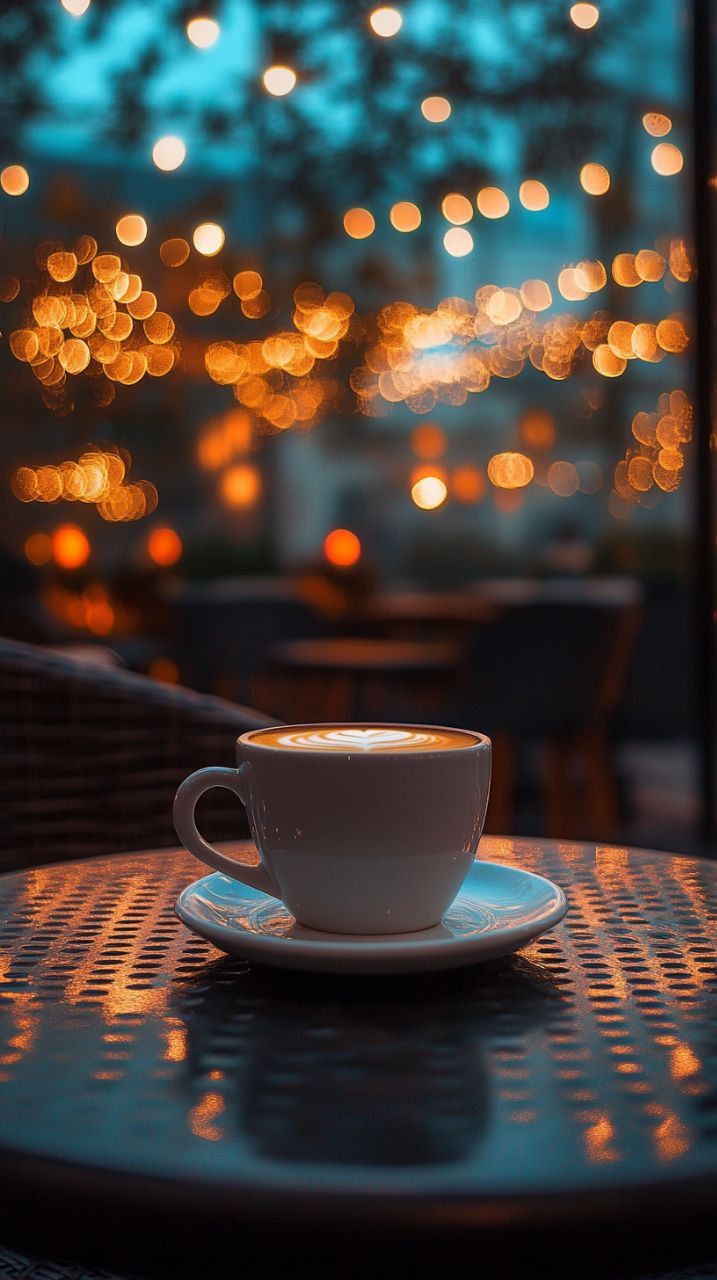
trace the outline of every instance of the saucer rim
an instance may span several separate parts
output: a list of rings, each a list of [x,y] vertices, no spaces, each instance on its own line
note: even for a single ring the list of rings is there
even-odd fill
[[[448,950],[454,958],[492,950],[490,943],[495,944],[496,950],[491,958],[513,950],[552,928],[564,918],[569,906],[568,898],[563,889],[545,876],[511,864],[493,862],[476,858],[468,874],[484,865],[502,875],[512,873],[538,882],[550,890],[554,902],[545,904],[543,915],[530,921],[463,937],[421,938],[419,931],[404,935],[396,934],[354,935],[316,931],[317,937],[296,939],[280,935],[265,934],[219,924],[213,927],[228,938],[239,940],[248,958],[261,959],[259,952],[270,962],[270,958],[283,956],[285,960],[316,959],[323,953],[337,960],[364,960],[368,963],[399,955],[408,959]],[[202,883],[224,873],[213,872],[197,879],[181,891],[175,903],[175,912],[184,925],[195,933],[199,932],[185,902]],[[203,937],[222,950],[216,939],[201,931]],[[459,903],[466,882],[453,901]],[[239,954],[236,949],[228,954]]]

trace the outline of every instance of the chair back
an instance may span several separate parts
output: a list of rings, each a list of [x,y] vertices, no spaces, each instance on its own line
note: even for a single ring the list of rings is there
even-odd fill
[[[0,870],[28,864],[178,844],[171,817],[173,794],[184,775],[207,764],[235,764],[234,741],[242,732],[274,723],[261,713],[123,670],[80,661],[31,645],[0,638],[0,712],[4,729],[0,743]],[[240,838],[248,833],[244,811],[230,795],[219,790],[211,795],[211,809],[202,816],[207,838]]]

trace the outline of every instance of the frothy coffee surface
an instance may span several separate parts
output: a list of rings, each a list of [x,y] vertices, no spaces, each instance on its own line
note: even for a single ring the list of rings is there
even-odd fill
[[[330,725],[267,730],[254,735],[252,741],[283,749],[350,753],[354,752],[387,753],[414,751],[454,750],[475,745],[476,737],[458,730],[446,730],[427,727],[417,728],[397,726],[342,726]]]

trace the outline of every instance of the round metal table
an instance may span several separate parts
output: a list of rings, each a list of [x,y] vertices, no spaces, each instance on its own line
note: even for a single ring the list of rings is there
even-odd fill
[[[717,865],[701,860],[611,847],[485,838],[480,856],[542,871],[567,889],[571,909],[561,925],[511,959],[457,972],[388,979],[327,978],[260,969],[225,957],[181,926],[172,909],[178,890],[202,871],[184,852],[161,851],[44,867],[0,878],[0,1161],[4,1241],[151,1275],[220,1274],[226,1250],[264,1249],[263,1270],[295,1248],[357,1275],[379,1248],[385,1262],[493,1260],[504,1274],[528,1264],[557,1273],[565,1261],[584,1272],[679,1254],[685,1263],[711,1245],[717,1187]]]

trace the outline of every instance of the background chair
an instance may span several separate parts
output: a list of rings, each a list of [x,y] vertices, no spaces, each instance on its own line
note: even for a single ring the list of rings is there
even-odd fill
[[[235,737],[250,729],[270,725],[274,721],[258,712],[176,686],[162,684],[124,670],[81,662],[33,645],[0,639],[0,712],[4,729],[0,746],[0,870],[37,863],[145,848],[167,847],[178,843],[171,819],[172,801],[177,785],[188,772],[208,764],[233,765]],[[248,833],[243,807],[227,793],[215,790],[209,798],[200,822],[209,839],[236,838]]]
[[[613,718],[623,692],[640,617],[640,594],[630,583],[621,588],[581,595],[564,589],[536,594],[535,599],[507,601],[493,621],[476,629],[469,646],[460,702],[452,719],[458,724],[486,731],[494,741],[494,765],[488,830],[512,830],[517,756],[521,745],[538,742],[546,746],[543,792],[547,835],[608,837],[618,825],[618,799],[611,740]]]

